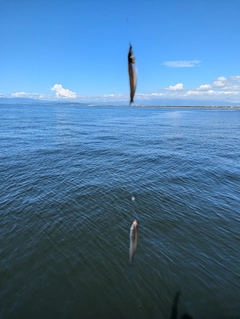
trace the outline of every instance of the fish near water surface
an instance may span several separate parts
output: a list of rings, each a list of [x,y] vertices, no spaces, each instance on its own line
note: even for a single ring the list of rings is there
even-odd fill
[[[134,102],[134,95],[136,90],[137,80],[137,72],[136,61],[133,52],[131,44],[130,45],[128,56],[128,70],[129,74],[130,90],[130,104]]]
[[[129,257],[129,265],[130,267],[133,263],[134,255],[136,251],[138,238],[138,223],[136,219],[135,218],[130,228],[130,240]]]

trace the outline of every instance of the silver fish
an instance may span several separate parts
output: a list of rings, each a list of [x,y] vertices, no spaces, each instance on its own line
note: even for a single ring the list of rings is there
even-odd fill
[[[129,257],[129,265],[131,266],[133,262],[135,252],[136,252],[138,237],[138,223],[136,219],[135,218],[130,228],[130,240]]]
[[[130,104],[134,102],[134,95],[136,90],[137,80],[137,70],[135,57],[134,57],[131,44],[130,45],[128,56],[128,70],[129,74],[130,88]]]

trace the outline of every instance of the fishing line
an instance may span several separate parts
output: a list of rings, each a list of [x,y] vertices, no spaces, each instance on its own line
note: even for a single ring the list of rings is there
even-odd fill
[[[128,36],[129,46],[131,43],[131,37],[129,29],[130,30],[131,30],[129,26],[129,22],[130,24],[129,19],[130,18],[126,18],[126,28],[127,32],[126,30]]]
[[[139,218],[137,213],[134,208],[135,198],[132,194],[131,201],[132,199],[132,213],[133,217],[137,219],[138,222],[139,220]]]
[[[126,25],[126,29],[129,45],[131,42],[131,20],[129,19],[131,8],[131,0],[126,0],[126,7],[128,8],[127,11],[126,17],[125,19]]]

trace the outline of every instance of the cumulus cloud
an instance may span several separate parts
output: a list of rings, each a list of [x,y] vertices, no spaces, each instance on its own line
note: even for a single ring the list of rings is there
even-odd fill
[[[195,89],[187,91],[184,95],[184,97],[189,98],[187,97],[191,98],[193,97],[200,100],[210,99],[212,100],[216,99],[217,100],[222,100],[222,101],[226,100],[235,102],[239,101],[240,96],[240,92],[239,91],[233,92],[235,91],[222,91],[216,90],[200,91]]]
[[[237,91],[239,91],[240,89],[240,85],[232,85],[231,83],[227,85],[223,88],[220,89],[224,90]]]
[[[237,85],[233,83],[236,82],[240,82],[240,76],[232,76],[228,79],[223,76],[222,76],[218,78],[213,82],[213,87],[214,87],[223,91],[227,90],[230,91],[239,91],[240,89],[240,85]]]
[[[228,84],[228,80],[223,76],[220,77],[219,77],[213,82],[213,86],[216,87],[221,88],[227,85]]]
[[[204,85],[201,85],[197,88],[188,90],[184,95],[184,97],[194,96],[197,97],[202,97],[207,96],[209,97],[210,95],[214,94],[214,90],[213,92],[212,87],[210,84],[202,84]]]
[[[202,97],[209,97],[209,96],[214,94],[214,91],[212,90],[207,90],[209,91],[203,90],[194,89],[187,91],[184,95],[184,96],[189,97],[189,96]]]
[[[164,89],[164,90],[173,91],[180,91],[184,89],[183,86],[183,84],[181,83],[179,83],[173,86],[170,86]]]
[[[197,90],[202,91],[208,91],[213,87],[209,84],[203,84],[205,85],[200,85],[198,89],[197,87]]]
[[[182,99],[190,99],[194,98],[200,101],[203,100],[215,100],[219,101],[240,102],[240,84],[235,82],[240,82],[240,76],[232,76],[228,78],[224,77],[225,76],[221,76],[213,80],[212,84],[203,84],[196,88],[191,88],[188,90],[184,89],[183,84],[179,83],[174,86],[170,86],[164,89],[166,92],[165,98],[173,98],[171,97]]]
[[[183,83],[178,83],[165,88],[160,89],[158,92],[144,92],[146,93],[136,92],[135,99],[139,101],[155,100],[159,101],[167,99],[187,99],[191,100],[193,98],[200,101],[209,100],[236,102],[240,104],[240,76],[236,75],[228,77],[221,76],[217,78],[213,79],[212,83],[208,84],[203,84],[195,88],[189,87],[186,89]],[[56,84],[50,89],[56,92],[56,95],[46,95],[35,93],[17,92],[12,94],[11,97],[28,98],[54,100],[60,99],[62,98],[75,99],[80,102],[108,103],[125,102],[129,102],[129,94],[127,93],[121,94],[109,93],[96,96],[80,96],[70,90],[63,88],[61,84]]]
[[[240,82],[240,76],[232,76],[231,75],[230,80]]]
[[[200,65],[201,61],[197,60],[188,60],[190,61],[184,60],[180,60],[176,61],[166,61],[161,64],[168,67],[177,68],[182,68],[195,67]]]
[[[55,84],[51,89],[51,90],[56,92],[56,96],[62,98],[77,98],[77,94],[75,92],[71,91],[68,89],[64,89],[61,84]]]

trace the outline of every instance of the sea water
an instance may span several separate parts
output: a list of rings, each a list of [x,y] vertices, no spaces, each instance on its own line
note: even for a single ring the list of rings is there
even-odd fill
[[[240,111],[228,109],[174,108],[150,108],[64,105],[58,104],[44,105],[0,105],[0,318],[170,318],[175,294],[181,291],[177,307],[179,317],[186,312],[194,318],[228,318],[240,315]],[[138,244],[133,267],[129,267],[129,230],[134,217],[138,219]]]

